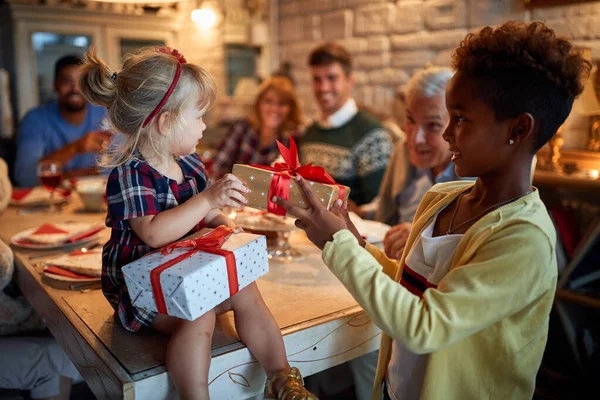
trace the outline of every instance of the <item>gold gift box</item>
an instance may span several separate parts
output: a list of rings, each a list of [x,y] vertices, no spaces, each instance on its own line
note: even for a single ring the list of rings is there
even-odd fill
[[[245,194],[248,202],[245,206],[267,211],[269,191],[272,177],[276,172],[253,167],[248,165],[234,164],[232,174],[239,178],[252,192]],[[309,183],[313,192],[324,206],[329,210],[339,197],[340,187],[336,185],[320,183],[307,180]],[[302,190],[298,185],[296,181],[292,178],[290,181],[290,190],[289,203],[304,209],[308,209],[306,198]],[[350,188],[343,186],[346,188],[343,199],[344,204],[347,204]]]

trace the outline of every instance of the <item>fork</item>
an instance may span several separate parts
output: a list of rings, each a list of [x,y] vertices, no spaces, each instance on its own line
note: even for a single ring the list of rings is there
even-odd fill
[[[74,249],[70,249],[66,251],[65,250],[55,251],[47,253],[41,254],[37,254],[29,256],[29,260],[33,260],[47,257],[50,258],[54,258],[64,254],[67,253],[74,251]],[[100,246],[100,242],[95,242],[86,247],[82,247],[78,250],[85,252],[89,250],[91,250]]]

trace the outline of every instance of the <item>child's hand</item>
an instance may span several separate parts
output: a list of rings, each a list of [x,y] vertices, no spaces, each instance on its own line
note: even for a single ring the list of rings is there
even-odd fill
[[[299,176],[294,178],[304,193],[310,207],[308,210],[300,208],[279,197],[273,197],[273,201],[285,209],[288,213],[297,217],[295,225],[306,232],[309,240],[322,250],[327,241],[331,241],[335,233],[344,229],[352,229],[347,226],[347,221],[349,221],[346,210],[342,208],[341,201],[336,201],[332,211],[327,210],[317,198],[307,182]],[[360,245],[364,245],[364,241],[358,234],[355,227],[353,230],[357,233]]]
[[[217,209],[223,207],[228,206],[240,209],[247,201],[243,194],[250,191],[237,177],[231,174],[226,174],[225,176],[216,182],[202,193],[203,198],[207,201],[212,209]]]

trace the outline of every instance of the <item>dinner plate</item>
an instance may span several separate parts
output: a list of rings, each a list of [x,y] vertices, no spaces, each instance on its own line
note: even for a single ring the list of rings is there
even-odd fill
[[[70,200],[72,192],[70,189],[62,188],[57,188],[53,197],[51,198],[49,191],[43,187],[36,187],[32,188],[14,188],[10,203],[11,205],[23,207],[32,207],[63,203]]]
[[[69,242],[48,244],[37,243],[27,240],[28,237],[40,227],[34,227],[20,232],[14,235],[11,239],[12,244],[21,248],[46,250],[53,249],[67,249],[77,247],[94,240],[98,237],[99,233],[105,228],[102,226],[97,226],[84,234],[80,235],[77,239]],[[62,224],[55,224],[59,226]]]
[[[70,274],[81,275],[92,278],[101,278],[102,256],[102,249],[88,250],[82,251],[78,248],[73,251],[63,255],[46,260],[44,263],[47,267],[54,267],[64,274]],[[46,271],[49,273],[53,273],[53,271]]]
[[[76,290],[95,289],[100,288],[101,284],[101,278],[72,278],[65,276],[51,273],[44,271],[42,274],[42,280],[45,284],[57,289],[68,290]]]
[[[368,242],[373,243],[378,243],[383,242],[386,233],[390,228],[390,226],[386,224],[380,222],[368,220],[364,220],[354,213],[350,211],[349,215],[352,222],[356,227],[358,231]]]
[[[52,279],[55,280],[66,282],[89,283],[100,282],[102,278],[98,277],[91,277],[87,278],[81,277],[79,278],[71,277],[55,273],[50,272],[46,270],[48,268],[44,268],[44,275],[47,276]]]

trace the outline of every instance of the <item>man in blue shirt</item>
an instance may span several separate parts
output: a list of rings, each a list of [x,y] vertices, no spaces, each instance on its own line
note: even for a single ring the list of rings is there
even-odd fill
[[[65,177],[98,173],[97,163],[98,153],[109,143],[110,135],[99,130],[101,122],[106,112],[105,108],[89,104],[83,97],[79,88],[79,81],[81,58],[74,56],[66,56],[56,61],[54,86],[58,96],[57,100],[29,111],[21,122],[17,142],[17,151],[14,176],[19,187],[31,187],[39,184],[36,171],[38,162],[42,160],[57,160],[64,166]]]

